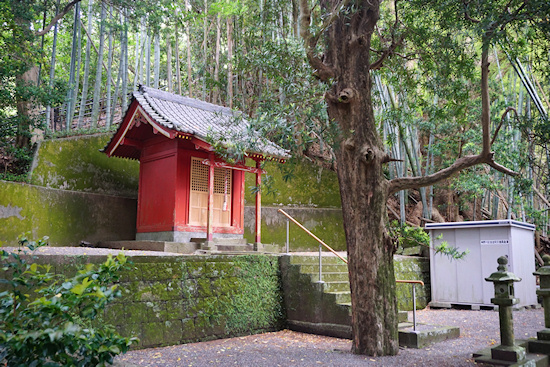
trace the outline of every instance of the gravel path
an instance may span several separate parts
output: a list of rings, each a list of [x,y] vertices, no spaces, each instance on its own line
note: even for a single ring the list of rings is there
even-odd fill
[[[353,366],[458,366],[471,366],[476,364],[471,357],[473,352],[499,343],[498,311],[434,310],[427,309],[417,312],[417,322],[436,325],[459,326],[461,333],[460,338],[438,343],[423,349],[401,349],[397,356],[385,357],[367,357],[350,354],[351,341],[347,340],[300,333],[287,330],[235,338],[167,347],[132,351],[117,359],[118,365],[127,366],[169,367],[176,366]],[[544,327],[543,309],[514,311],[515,338],[523,338],[536,337],[536,332]]]

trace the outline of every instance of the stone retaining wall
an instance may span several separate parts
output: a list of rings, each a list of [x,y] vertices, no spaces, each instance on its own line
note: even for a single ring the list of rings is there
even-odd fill
[[[110,304],[103,315],[104,321],[116,326],[117,330],[124,336],[136,336],[141,340],[136,348],[144,348],[171,345],[251,334],[267,331],[280,330],[286,326],[286,314],[284,306],[280,267],[280,257],[273,255],[212,255],[208,256],[130,256],[131,266],[122,273],[120,280],[121,298]],[[92,255],[42,255],[35,262],[52,264],[52,272],[69,276],[74,275],[79,268],[88,263],[100,264],[107,256]],[[397,256],[395,263],[397,278],[423,279],[429,285],[428,274],[424,273],[426,259],[401,257]],[[422,287],[417,287],[418,307],[424,307],[429,298],[429,288],[422,292]],[[405,310],[410,288],[400,291],[398,286],[399,309]]]
[[[144,348],[171,345],[251,334],[282,329],[285,323],[278,257],[267,255],[239,255],[235,256],[132,256],[128,258],[132,263],[129,270],[125,270],[121,275],[120,282],[122,297],[109,304],[103,316],[104,321],[114,325],[122,336],[136,336],[141,340],[136,348]],[[50,255],[38,257],[37,262],[53,264],[53,272],[67,276],[73,276],[78,268],[89,262],[97,264],[104,261],[107,257],[80,255],[72,256]]]

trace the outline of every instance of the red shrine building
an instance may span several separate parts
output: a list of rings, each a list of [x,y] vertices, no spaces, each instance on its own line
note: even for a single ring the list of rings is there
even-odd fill
[[[143,86],[135,92],[125,115],[115,134],[102,151],[109,156],[140,160],[136,240],[180,242],[189,242],[193,239],[204,239],[211,242],[214,238],[244,238],[244,208],[245,172],[256,174],[256,185],[260,186],[262,170],[260,164],[265,160],[284,162],[288,157],[288,152],[259,136],[250,136],[248,124],[241,114],[224,107]],[[220,141],[232,140],[243,136],[257,148],[246,152],[246,156],[255,161],[255,166],[247,166],[243,160],[232,165],[216,154],[214,148],[209,142],[215,136],[226,138]],[[255,243],[261,243],[261,197],[259,191],[256,196],[256,226]]]

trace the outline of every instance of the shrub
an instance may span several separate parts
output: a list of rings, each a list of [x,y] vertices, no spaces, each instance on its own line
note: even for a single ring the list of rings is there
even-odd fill
[[[112,363],[115,356],[121,353],[125,353],[136,339],[120,337],[111,326],[100,323],[98,319],[106,304],[121,294],[113,283],[117,281],[119,270],[125,266],[127,260],[122,253],[115,257],[109,256],[107,260],[97,268],[89,264],[72,278],[64,279],[52,273],[50,265],[40,265],[32,261],[32,257],[22,250],[17,253],[9,253],[2,249],[1,254],[3,275],[1,281],[5,290],[0,293],[0,363],[10,366],[104,366],[108,363]],[[19,242],[21,246],[31,251],[46,244],[46,238],[35,242],[22,237]]]

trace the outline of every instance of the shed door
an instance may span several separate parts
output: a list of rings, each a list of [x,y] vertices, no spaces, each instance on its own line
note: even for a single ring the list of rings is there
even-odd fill
[[[189,222],[190,225],[207,226],[208,210],[208,177],[209,167],[201,163],[202,159],[198,158],[192,158],[191,166]],[[232,173],[230,169],[220,168],[214,167],[213,226],[218,227],[227,227],[231,225],[231,211]]]

